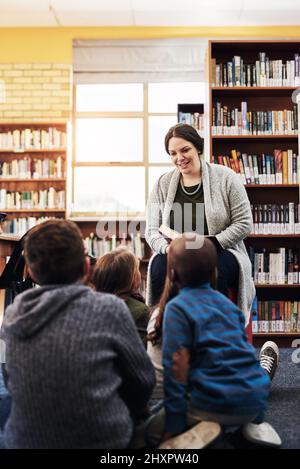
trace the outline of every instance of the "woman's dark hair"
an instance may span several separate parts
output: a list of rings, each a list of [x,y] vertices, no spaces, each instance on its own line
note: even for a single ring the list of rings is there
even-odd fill
[[[163,291],[159,302],[157,306],[152,309],[151,316],[158,307],[159,311],[155,321],[154,327],[154,331],[151,331],[149,335],[147,336],[147,340],[151,341],[154,346],[158,342],[162,335],[162,328],[164,312],[167,303],[173,299],[178,294],[179,290],[178,286],[170,280],[167,275],[165,282]]]
[[[176,124],[170,128],[168,132],[165,137],[165,148],[167,153],[169,154],[169,140],[173,137],[181,138],[192,143],[200,154],[204,153],[203,152],[203,140],[200,136],[195,128],[187,124]]]
[[[139,288],[141,279],[139,271],[139,266],[138,259],[126,248],[119,248],[104,255],[98,259],[93,274],[93,283],[96,291],[113,294],[125,300],[137,293]]]

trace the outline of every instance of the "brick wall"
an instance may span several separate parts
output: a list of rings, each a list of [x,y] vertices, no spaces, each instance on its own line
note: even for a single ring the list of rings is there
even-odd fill
[[[52,121],[66,120],[71,116],[72,96],[72,72],[71,65],[66,64],[46,63],[33,64],[27,63],[16,63],[12,64],[8,63],[0,63],[0,121]]]

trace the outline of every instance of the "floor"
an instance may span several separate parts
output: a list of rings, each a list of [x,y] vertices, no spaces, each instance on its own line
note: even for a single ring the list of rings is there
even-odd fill
[[[283,448],[300,449],[300,348],[298,349],[280,349],[280,364],[278,368],[272,384],[272,391],[270,396],[268,412],[265,420],[272,424],[279,434],[283,442]],[[2,377],[0,372],[0,398],[6,396],[6,391],[3,385]],[[0,421],[1,419],[1,413],[5,412],[5,403],[2,398],[0,401]],[[0,448],[3,448],[3,439],[0,431]],[[298,359],[299,363],[295,363]]]

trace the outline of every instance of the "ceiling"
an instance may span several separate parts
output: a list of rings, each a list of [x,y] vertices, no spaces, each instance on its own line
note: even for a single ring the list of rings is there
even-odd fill
[[[294,0],[144,0],[0,0],[0,27],[51,27],[62,26],[66,27],[75,26],[209,26],[249,26],[272,25],[300,25],[300,0]]]

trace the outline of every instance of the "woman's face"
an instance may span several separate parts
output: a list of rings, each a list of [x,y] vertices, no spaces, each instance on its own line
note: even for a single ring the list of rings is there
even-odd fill
[[[194,174],[199,173],[200,169],[200,161],[197,149],[192,143],[184,139],[177,137],[172,137],[169,141],[168,147],[172,162],[180,172],[183,175],[190,175]]]

